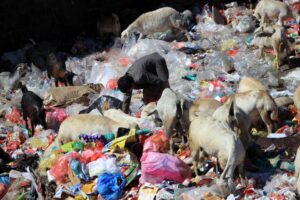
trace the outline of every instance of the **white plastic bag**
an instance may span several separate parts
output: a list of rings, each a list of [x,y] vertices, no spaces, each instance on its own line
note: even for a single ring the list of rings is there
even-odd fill
[[[106,172],[111,173],[115,173],[119,171],[116,165],[116,158],[100,158],[95,161],[88,163],[87,166],[89,173],[90,177],[98,176],[99,175]]]

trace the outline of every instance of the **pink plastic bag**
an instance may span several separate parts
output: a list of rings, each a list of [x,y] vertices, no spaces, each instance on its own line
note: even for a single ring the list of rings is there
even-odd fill
[[[58,129],[60,125],[68,116],[64,109],[53,107],[48,107],[46,110],[46,118],[48,129],[58,130]]]
[[[189,166],[183,162],[183,161],[176,157],[172,156],[168,154],[153,152],[144,152],[141,159],[141,166],[142,174],[140,179],[140,183],[142,183],[142,184],[146,182],[154,184],[159,183],[160,183],[164,180],[169,180],[176,181],[182,183],[185,179],[190,178],[191,174],[191,172]]]
[[[169,147],[169,140],[168,138],[163,131],[159,131],[159,132],[151,136],[147,139],[146,140],[143,147],[143,152],[158,152],[165,153],[168,151]]]

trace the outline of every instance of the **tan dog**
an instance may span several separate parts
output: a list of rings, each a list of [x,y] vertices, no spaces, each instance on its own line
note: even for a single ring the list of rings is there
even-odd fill
[[[249,91],[258,90],[268,91],[266,87],[260,82],[256,79],[252,77],[249,77],[246,76],[242,77],[239,83],[239,86],[237,92],[240,93]]]
[[[248,77],[244,76],[240,81],[239,86],[237,92],[240,93],[250,91],[260,90],[267,91],[269,90],[259,81],[252,77]],[[275,103],[276,103],[277,107],[286,106],[293,104],[293,99],[292,99],[289,97],[276,97],[278,98],[274,99]]]
[[[189,110],[189,120],[190,122],[194,120],[199,114],[199,113],[206,114],[211,116],[217,108],[218,108],[222,105],[219,101],[212,99],[199,99],[195,101],[194,101],[192,105]]]
[[[269,133],[272,132],[272,120],[277,120],[278,114],[278,109],[272,97],[265,91],[261,90],[257,91],[250,91],[241,93],[237,93],[233,95],[219,108],[214,112],[213,117],[218,120],[224,123],[224,125],[233,129],[238,129],[240,132],[240,136],[242,141],[246,149],[251,139],[249,132],[251,124],[256,124],[257,121],[261,119],[265,124],[267,128]]]
[[[217,157],[223,172],[220,177],[221,181],[228,179],[229,186],[232,188],[233,184],[233,179],[234,171],[238,166],[238,170],[243,183],[244,183],[243,168],[244,161],[245,155],[245,149],[240,139],[236,133],[231,129],[223,126],[222,123],[216,120],[212,117],[205,114],[200,113],[197,118],[192,121],[189,130],[189,140],[192,153],[194,169],[197,176],[198,176],[197,166],[204,161],[205,154],[211,155]]]
[[[296,154],[296,157],[294,162],[295,166],[295,176],[297,181],[296,184],[297,191],[300,195],[300,177],[299,179],[300,171],[300,148],[299,146]]]
[[[48,147],[44,153],[43,158],[47,157],[51,152],[53,147],[55,146],[59,147],[63,144],[69,142],[78,140],[80,134],[107,133],[112,132],[116,134],[119,127],[128,128],[135,128],[130,126],[127,122],[120,123],[113,120],[109,118],[103,116],[86,114],[82,114],[80,115],[73,115],[64,120],[60,126],[58,134],[54,142]]]
[[[257,5],[254,12],[254,16],[259,20],[260,20],[260,25],[266,24],[269,21],[267,20],[276,19],[278,23],[278,25],[283,26],[283,20],[289,17],[293,17],[293,14],[291,9],[288,5],[283,2],[274,0],[261,0]]]
[[[189,41],[191,41],[191,38],[187,31],[186,26],[187,23],[185,17],[185,13],[180,13],[174,9],[170,7],[164,7],[153,11],[147,12],[141,15],[124,30],[121,34],[121,38],[124,39],[134,32],[139,32],[140,34],[139,39],[141,39],[143,35],[145,35],[157,32],[162,32],[166,31],[170,29],[175,33],[179,31],[184,31]]]
[[[267,48],[272,47],[276,57],[275,58],[277,62],[276,64],[277,70],[279,67],[281,62],[285,59],[286,59],[289,53],[289,47],[288,42],[286,36],[286,31],[284,27],[276,25],[273,26],[274,30],[274,33],[266,35],[263,34],[265,33],[259,34],[255,34],[254,38],[252,41],[252,45],[257,46],[259,49],[259,56],[260,58],[264,58],[264,48]]]

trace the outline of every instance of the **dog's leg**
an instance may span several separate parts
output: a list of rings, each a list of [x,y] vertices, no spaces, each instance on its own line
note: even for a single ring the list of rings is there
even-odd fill
[[[199,176],[198,170],[199,158],[199,148],[196,148],[198,149],[192,151],[191,155],[193,160],[193,164],[194,170],[196,176]]]
[[[25,122],[26,129],[29,130],[29,128],[27,118],[27,113],[26,115],[24,111],[23,113],[23,119]]]
[[[243,162],[239,165],[238,166],[238,170],[241,183],[242,186],[245,187],[247,186],[247,183],[245,178],[244,169],[244,162]]]
[[[259,112],[261,117],[263,121],[267,127],[268,133],[271,133],[272,131],[273,126],[272,125],[272,120],[270,118],[270,116],[269,116],[267,111],[263,110],[262,110]]]
[[[188,40],[188,42],[192,42],[191,36],[189,34],[186,28],[184,31],[186,36]]]

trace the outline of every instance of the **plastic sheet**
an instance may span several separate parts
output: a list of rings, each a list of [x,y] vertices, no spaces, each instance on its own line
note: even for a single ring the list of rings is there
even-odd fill
[[[114,69],[113,65],[110,63],[102,63],[95,61],[94,62],[93,67],[92,67],[89,78],[87,79],[87,83],[100,83],[106,86],[109,80],[116,78],[118,75],[118,74]]]
[[[171,50],[170,45],[169,43],[159,40],[146,39],[142,40],[141,40],[135,45],[123,50],[127,56],[134,58],[135,60],[140,58],[146,55],[156,52],[163,56]]]
[[[233,59],[228,56],[224,53],[220,52],[215,52],[214,54],[207,56],[208,64],[207,68],[211,68],[218,72],[228,73],[229,72],[234,70],[234,66]]]

